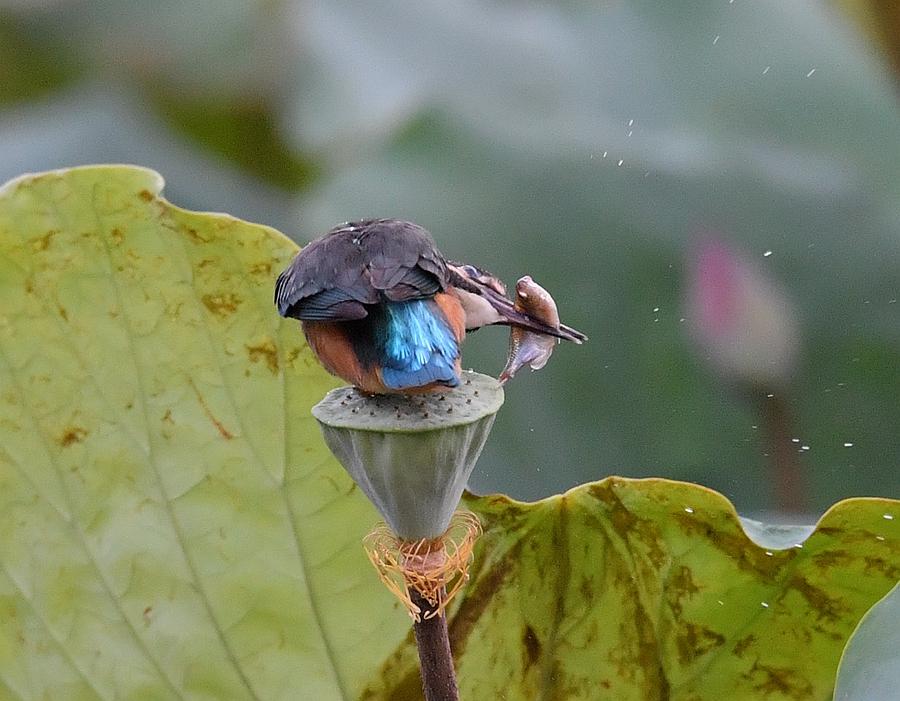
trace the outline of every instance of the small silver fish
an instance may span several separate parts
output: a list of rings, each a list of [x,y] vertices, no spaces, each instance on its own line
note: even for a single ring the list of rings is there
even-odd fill
[[[559,340],[552,336],[531,331],[512,325],[507,361],[499,378],[501,385],[512,378],[519,369],[527,364],[534,370],[544,367]],[[515,309],[555,329],[559,329],[560,321],[557,306],[551,295],[527,275],[517,281],[514,305]]]

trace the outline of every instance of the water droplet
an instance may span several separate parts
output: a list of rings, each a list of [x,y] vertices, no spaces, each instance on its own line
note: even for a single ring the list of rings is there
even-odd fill
[[[618,166],[622,166],[624,162],[624,160],[622,159],[620,159],[617,164]]]
[[[807,78],[809,78],[816,72],[816,68],[812,68],[806,75]]]
[[[633,126],[634,122],[634,120],[633,118],[628,121],[628,125],[629,127]]]
[[[765,396],[767,396],[767,398],[774,398],[774,393],[769,393]]]
[[[773,251],[771,250],[766,250],[763,255],[764,257],[768,257],[772,255]]]
[[[606,158],[608,154],[608,151],[604,151],[602,155],[602,158]]]
[[[790,440],[794,443],[799,443],[800,441],[800,439],[798,438],[793,438]]]
[[[717,602],[720,606],[724,606],[724,602],[721,600],[717,600]]]
[[[660,308],[661,307],[657,307],[659,306],[653,308],[653,312],[659,312]]]
[[[761,602],[761,606],[765,608],[769,608],[769,604],[766,602]]]
[[[895,517],[891,514],[888,514],[886,513],[882,515],[885,520],[893,520],[894,518]]]
[[[712,43],[715,45],[717,44],[720,38],[720,35],[716,35]]]
[[[629,130],[627,133],[627,137],[631,137],[633,134],[633,130]]]
[[[885,541],[885,537],[880,535],[876,535],[876,540],[881,541]]]
[[[769,71],[771,67],[772,66],[766,66],[764,70],[762,72],[763,75],[766,75]]]
[[[765,551],[765,555],[771,557],[773,557],[773,553],[774,552],[766,550],[768,551]]]
[[[844,442],[842,446],[846,448],[853,447],[854,444],[851,442]]]
[[[802,445],[801,448],[801,450],[805,451],[809,451],[810,450],[810,446],[806,445]]]
[[[796,543],[792,546],[795,548],[802,549],[803,545],[800,543]]]
[[[694,509],[690,507],[684,507],[684,511],[687,513],[691,514],[694,513]]]

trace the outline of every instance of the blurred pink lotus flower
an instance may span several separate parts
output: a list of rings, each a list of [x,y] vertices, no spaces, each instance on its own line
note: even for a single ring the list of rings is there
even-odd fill
[[[768,274],[721,240],[706,237],[691,249],[687,263],[686,317],[693,338],[702,356],[727,380],[760,388],[784,387],[789,381],[795,368],[799,345],[799,331],[793,307],[784,292]]]

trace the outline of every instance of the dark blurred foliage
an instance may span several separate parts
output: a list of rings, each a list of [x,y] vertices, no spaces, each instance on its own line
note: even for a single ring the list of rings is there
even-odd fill
[[[837,4],[847,12],[872,39],[890,63],[896,76],[900,79],[900,4],[893,0],[836,0]]]
[[[778,490],[767,469],[772,448],[760,403],[734,369],[710,362],[716,350],[691,340],[684,279],[698,237],[713,234],[759,268],[761,284],[781,288],[795,310],[798,356],[791,379],[777,388],[791,409],[793,446],[807,482],[803,509],[816,512],[848,495],[900,495],[900,112],[889,58],[897,48],[896,15],[878,3],[846,0],[850,15],[821,1],[571,2],[356,3],[350,2],[63,0],[0,3],[0,176],[92,162],[134,162],[158,169],[168,180],[167,196],[181,206],[229,213],[277,227],[303,243],[340,221],[371,215],[411,218],[432,231],[446,255],[487,266],[510,284],[527,272],[555,295],[564,320],[592,336],[585,347],[561,346],[542,372],[516,376],[472,487],[531,499],[609,474],[685,478],[722,490],[745,512],[769,509]],[[463,363],[496,375],[506,356],[506,331],[488,328],[468,340]]]

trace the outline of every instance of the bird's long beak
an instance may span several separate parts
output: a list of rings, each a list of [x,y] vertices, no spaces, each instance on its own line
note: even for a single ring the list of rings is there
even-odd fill
[[[515,308],[513,303],[504,296],[497,294],[494,290],[487,288],[482,296],[486,298],[501,316],[501,320],[494,323],[518,326],[533,331],[550,335],[579,344],[588,339],[586,335],[562,323],[557,329],[521,312]]]
[[[483,325],[494,324],[516,326],[580,344],[587,340],[587,336],[579,331],[563,324],[556,328],[530,316],[515,308],[514,303],[501,292],[505,287],[502,282],[491,274],[467,264],[447,263],[451,274],[451,284],[456,287],[467,316],[479,317],[477,323],[467,324],[467,328],[476,328]]]

